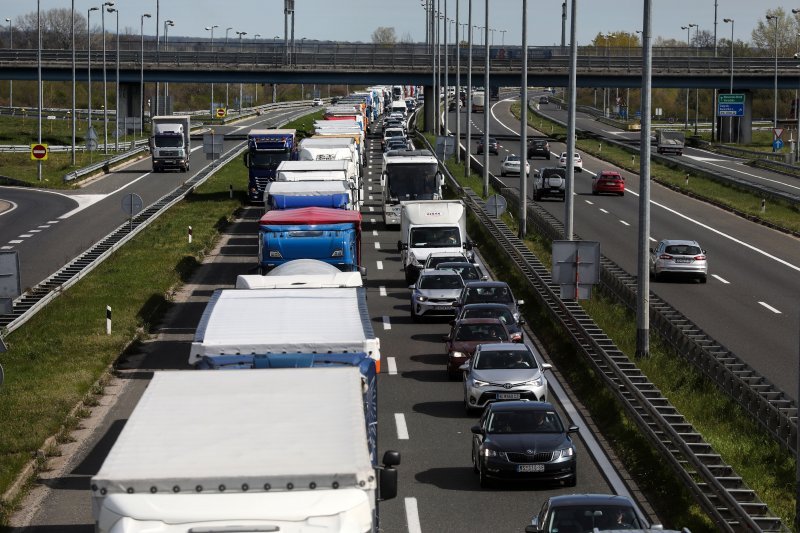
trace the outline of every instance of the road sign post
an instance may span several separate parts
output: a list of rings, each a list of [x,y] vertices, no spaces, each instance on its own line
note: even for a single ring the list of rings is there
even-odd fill
[[[30,158],[34,161],[44,161],[48,159],[49,149],[47,144],[34,143],[30,145],[31,147],[31,153]]]
[[[216,117],[219,118],[224,118],[226,115],[226,109],[224,108],[217,108],[216,111]]]

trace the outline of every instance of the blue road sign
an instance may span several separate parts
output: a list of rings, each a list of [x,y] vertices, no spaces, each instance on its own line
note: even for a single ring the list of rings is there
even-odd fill
[[[773,151],[778,151],[782,149],[784,145],[783,141],[781,139],[778,139],[774,140],[772,145],[773,147]]]
[[[745,94],[718,94],[718,116],[723,117],[744,117]]]

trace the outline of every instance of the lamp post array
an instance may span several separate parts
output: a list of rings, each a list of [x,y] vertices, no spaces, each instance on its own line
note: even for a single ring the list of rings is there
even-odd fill
[[[686,97],[685,120],[685,124],[684,129],[688,129],[688,124],[689,102],[689,90],[687,87],[686,92]],[[690,41],[690,29],[697,26],[697,24],[689,24],[685,26],[681,26],[681,29],[687,31],[687,49],[691,46]]]
[[[105,23],[104,23],[106,8],[114,6],[114,2],[109,1],[103,3],[101,6],[101,22],[103,45],[103,102],[104,130],[104,153],[108,154],[108,125],[107,102],[107,83],[106,60],[106,40]]]
[[[730,56],[730,77],[729,94],[733,94],[734,70],[734,29],[735,21],[731,18],[724,18],[722,22],[731,24]],[[733,142],[733,127],[734,117],[728,117],[729,125],[729,135],[728,142]]]
[[[778,23],[779,19],[777,15],[766,15],[766,20],[770,21],[774,20],[775,24],[774,41],[775,54],[774,79],[774,92],[773,96],[774,104],[774,115],[773,128],[777,128],[777,91],[778,69]]]
[[[164,21],[164,46],[165,54],[168,50],[168,31],[169,27],[174,27],[174,21],[169,19]],[[164,113],[169,114],[171,106],[169,104],[169,83],[168,81],[164,83]]]
[[[119,51],[119,13],[117,9],[113,7],[109,7],[105,10],[110,13],[114,13],[116,16],[116,42],[115,46],[116,54],[116,69],[115,112],[115,151],[119,151],[119,142],[120,126],[119,122],[120,118],[119,107]]]
[[[87,66],[88,88],[88,105],[87,109],[88,113],[87,117],[88,127],[91,131],[92,123],[92,100],[91,93],[92,95],[91,74],[91,32],[90,15],[92,11],[97,11],[101,8],[95,7],[87,9]]]
[[[216,25],[213,25],[205,27],[206,31],[210,31],[210,50],[213,54],[214,48],[213,49],[214,38],[214,29],[220,26]],[[214,116],[214,85],[212,81],[211,86],[211,95],[210,108],[209,110],[212,117]]]

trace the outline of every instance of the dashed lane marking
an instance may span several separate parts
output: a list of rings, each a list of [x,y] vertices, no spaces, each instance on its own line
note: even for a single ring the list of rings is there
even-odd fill
[[[382,261],[377,261],[376,264],[376,268],[379,270],[383,270],[383,265]]]
[[[623,220],[619,220],[619,222],[626,226],[630,226],[630,224]]]
[[[416,498],[409,498],[404,499],[408,532],[409,533],[421,533],[421,527],[419,519],[419,515]]]
[[[381,242],[375,242],[374,245],[376,250],[381,248],[380,243]]]
[[[762,301],[757,302],[767,309],[771,311],[776,314],[783,314],[779,310]]]
[[[373,236],[378,236],[378,230],[376,229],[374,229],[372,233]]]
[[[382,318],[384,331],[385,330],[390,330],[392,329],[390,320],[389,316],[383,316]]]
[[[388,373],[388,374],[392,375],[396,375],[397,373],[396,357],[387,357]]]
[[[608,214],[609,213],[606,209],[600,208],[599,210],[605,214]]]
[[[379,289],[379,295],[384,297],[387,296],[386,286],[380,286]]]
[[[721,282],[725,284],[730,284],[730,282],[723,278],[717,275],[713,274],[712,273],[712,277],[713,277]]]
[[[403,440],[408,440],[409,436],[405,418],[402,413],[395,413],[395,420],[397,429],[398,439]]]

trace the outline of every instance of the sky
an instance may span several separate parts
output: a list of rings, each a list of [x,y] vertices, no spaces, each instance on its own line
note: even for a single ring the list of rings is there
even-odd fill
[[[228,40],[238,40],[237,32],[247,32],[246,40],[259,33],[262,39],[284,36],[283,0],[115,0],[120,13],[120,30],[138,34],[142,13],[151,13],[152,19],[145,19],[145,33],[153,35],[156,30],[156,7],[159,12],[159,33],[163,33],[163,21],[169,19],[176,23],[169,31],[170,36],[209,37],[211,33],[203,28],[216,24],[214,39],[224,39],[228,27]],[[295,0],[295,38],[370,42],[372,32],[379,26],[394,27],[398,38],[408,35],[417,43],[425,40],[425,11],[420,0]],[[763,20],[767,10],[781,7],[786,11],[800,7],[800,1],[774,0],[652,0],[653,35],[685,41],[687,36],[681,25],[698,24],[700,30],[714,31],[715,2],[717,6],[717,38],[730,39],[731,26],[722,22],[725,17],[734,19],[734,39],[750,41],[751,32],[758,20]],[[642,27],[642,0],[578,0],[577,32],[579,44],[588,44],[600,32],[634,31]],[[497,31],[490,32],[490,44],[520,44],[522,0],[472,0],[474,26],[485,26],[485,1],[490,3],[489,27]],[[561,44],[561,0],[528,0],[528,46]],[[10,17],[13,25],[16,17],[37,10],[34,0],[0,0],[0,21]],[[103,0],[39,0],[42,10],[70,7],[73,1],[76,9],[85,16],[88,8],[99,5]],[[460,4],[459,21],[466,24],[468,0],[431,0],[443,9],[447,3],[447,18],[455,19],[456,2]],[[100,25],[100,16],[96,12],[92,14],[92,26]],[[112,25],[110,14],[106,21],[106,30]],[[481,30],[476,30],[475,39],[480,39]],[[7,32],[8,23],[4,21],[3,34]],[[570,20],[566,29],[569,44]]]

